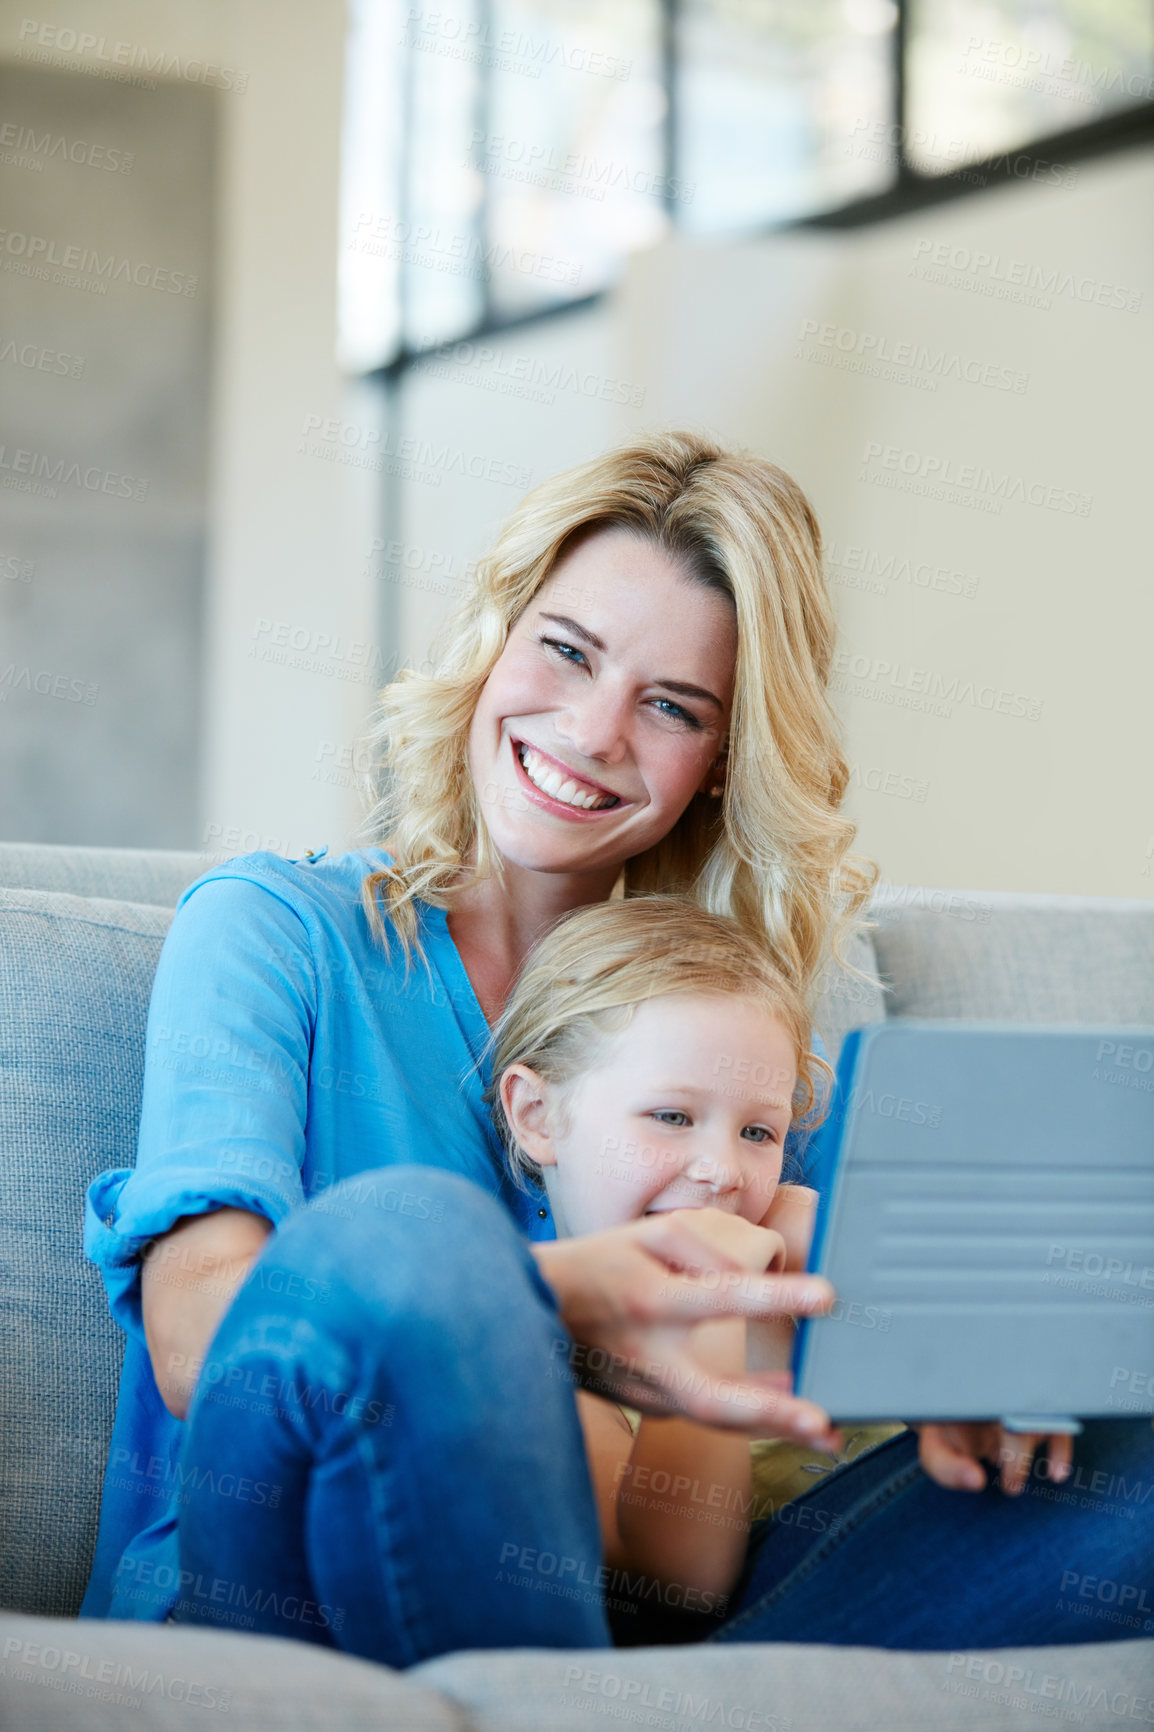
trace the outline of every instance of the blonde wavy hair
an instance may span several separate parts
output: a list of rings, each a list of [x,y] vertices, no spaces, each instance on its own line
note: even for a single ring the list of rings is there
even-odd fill
[[[408,956],[417,945],[417,900],[448,910],[465,883],[504,871],[488,832],[468,763],[468,734],[478,697],[518,618],[577,538],[599,529],[623,529],[651,542],[691,579],[728,597],[735,608],[738,649],[723,798],[697,795],[666,837],[624,865],[624,895],[683,892],[714,913],[730,915],[768,947],[807,995],[870,894],[877,868],[849,854],[856,826],[838,812],[849,775],[827,690],[835,638],[833,612],[822,572],[820,531],[805,496],[789,475],[764,459],[728,451],[706,436],[676,430],[648,435],[536,486],[514,511],[444,630],[434,673],[407,670],[383,690],[368,743],[370,759],[385,775],[385,789],[366,819],[365,834],[378,841],[389,836],[394,865],[364,879],[364,901],[373,930],[387,947],[391,921]]]
[[[793,1098],[793,1120],[809,1116],[819,1098],[827,1103],[834,1073],[826,1061],[810,1051],[810,1017],[804,995],[758,940],[731,918],[706,911],[687,897],[652,895],[591,905],[565,917],[533,947],[489,1041],[493,1079],[484,1093],[516,1178],[540,1180],[541,1168],[518,1144],[500,1101],[500,1080],[510,1065],[521,1063],[562,1091],[600,1063],[613,1036],[627,1028],[640,1003],[666,996],[716,994],[747,999],[767,1009],[785,1027],[794,1049],[798,1076]]]

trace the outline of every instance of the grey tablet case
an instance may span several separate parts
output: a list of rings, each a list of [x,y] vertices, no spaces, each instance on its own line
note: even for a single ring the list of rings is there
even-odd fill
[[[843,1046],[832,1112],[820,1130],[812,1179],[821,1195],[809,1268],[829,1277],[838,1295],[833,1314],[800,1325],[794,1359],[796,1389],[842,1421],[1004,1418],[1019,1429],[1077,1430],[1082,1417],[1154,1414],[1154,1029],[898,1020],[851,1033]]]

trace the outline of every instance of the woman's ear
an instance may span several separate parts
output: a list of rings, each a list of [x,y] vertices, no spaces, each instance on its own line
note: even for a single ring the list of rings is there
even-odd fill
[[[556,1155],[550,1125],[550,1089],[548,1084],[528,1066],[518,1063],[508,1067],[502,1074],[499,1090],[503,1110],[515,1140],[525,1153],[541,1167],[556,1165]]]
[[[714,797],[720,797],[724,791],[727,769],[727,748],[723,749],[711,763],[697,792]]]

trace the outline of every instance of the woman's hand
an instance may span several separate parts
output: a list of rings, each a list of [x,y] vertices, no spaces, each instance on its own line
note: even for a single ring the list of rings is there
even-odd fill
[[[1013,1497],[1021,1494],[1028,1480],[1035,1454],[1040,1444],[1047,1444],[1047,1479],[1058,1484],[1068,1478],[1072,1466],[1073,1438],[1069,1433],[1035,1434],[1009,1432],[998,1422],[926,1424],[919,1427],[919,1456],[924,1471],[939,1484],[950,1489],[980,1491],[989,1483],[985,1463],[997,1469],[1000,1490]]]
[[[725,1378],[710,1371],[694,1352],[693,1332],[698,1325],[724,1317],[767,1318],[785,1313],[815,1315],[830,1309],[833,1291],[821,1277],[751,1274],[734,1255],[710,1243],[700,1224],[705,1211],[679,1211],[649,1217],[603,1232],[530,1247],[543,1277],[556,1295],[563,1321],[575,1342],[571,1370],[589,1387],[655,1415],[680,1415],[704,1424],[758,1436],[780,1436],[834,1448],[837,1440],[827,1415],[813,1403],[792,1397],[788,1373],[770,1372]]]

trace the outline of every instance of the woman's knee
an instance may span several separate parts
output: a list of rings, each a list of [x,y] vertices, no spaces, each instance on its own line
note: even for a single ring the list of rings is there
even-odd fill
[[[313,1321],[319,1334],[343,1333],[343,1319],[356,1330],[371,1322],[375,1331],[460,1318],[463,1309],[486,1311],[511,1304],[530,1287],[542,1290],[526,1245],[503,1205],[459,1175],[419,1165],[373,1169],[326,1189],[290,1217],[271,1236],[249,1274],[237,1300],[243,1312],[270,1308]]]

